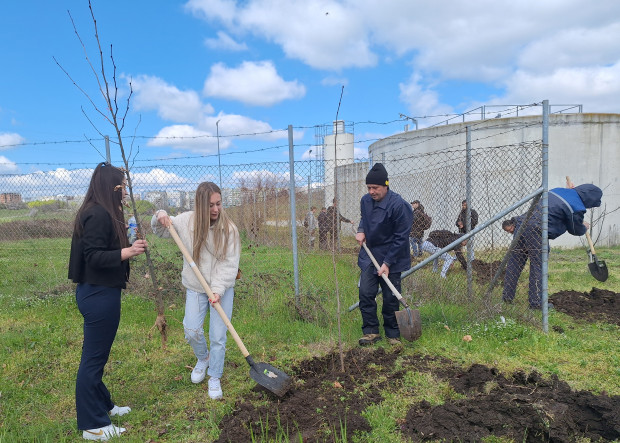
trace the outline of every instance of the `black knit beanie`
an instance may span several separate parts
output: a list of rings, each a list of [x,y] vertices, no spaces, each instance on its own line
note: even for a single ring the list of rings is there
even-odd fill
[[[376,185],[389,186],[388,174],[385,168],[382,163],[376,163],[371,169],[367,175],[366,180],[366,185]]]

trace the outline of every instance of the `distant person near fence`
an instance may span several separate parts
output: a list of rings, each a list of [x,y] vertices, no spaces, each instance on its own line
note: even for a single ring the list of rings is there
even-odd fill
[[[447,230],[435,230],[430,232],[428,238],[422,243],[422,250],[431,254],[434,254],[452,243],[463,236],[464,234],[451,232]],[[433,272],[437,272],[438,268],[438,259],[441,258],[444,262],[440,276],[445,279],[448,271],[455,259],[458,259],[463,269],[467,269],[467,263],[462,252],[462,247],[466,245],[467,241],[463,241],[455,246],[452,250],[456,253],[456,258],[448,252],[445,252],[433,260]]]
[[[339,243],[339,235],[341,227],[341,222],[355,224],[350,220],[342,215],[338,209],[338,201],[334,197],[332,206],[328,207],[327,212],[327,233],[328,249],[333,250],[337,250]]]
[[[419,200],[413,200],[411,204],[413,211],[413,221],[409,236],[413,257],[420,257],[422,254],[421,246],[424,238],[424,231],[430,228],[432,223],[432,219],[425,211],[424,207]]]
[[[304,226],[308,239],[308,247],[313,250],[316,237],[316,232],[318,228],[318,222],[315,216],[316,207],[312,206],[310,211],[307,214],[304,220]]]
[[[327,235],[328,237],[328,217],[327,212],[325,207],[322,207],[320,212],[318,216],[318,221],[319,243],[319,250],[328,250]]]

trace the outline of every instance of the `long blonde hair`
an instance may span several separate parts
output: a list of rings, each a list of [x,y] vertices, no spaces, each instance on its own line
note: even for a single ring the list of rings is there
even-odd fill
[[[210,202],[213,194],[222,194],[220,189],[214,182],[201,182],[196,190],[195,201],[193,240],[193,258],[196,263],[200,263],[200,255],[202,247],[206,242],[209,235],[213,234],[213,239],[214,251],[208,251],[217,259],[221,259],[225,258],[228,246],[230,241],[238,242],[236,226],[228,216],[222,207],[219,212],[218,219],[212,224],[210,216]]]

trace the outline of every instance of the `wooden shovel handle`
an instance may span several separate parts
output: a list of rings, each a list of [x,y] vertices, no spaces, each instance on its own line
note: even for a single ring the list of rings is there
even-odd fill
[[[170,233],[188,263],[201,284],[212,303],[212,305],[216,310],[226,325],[229,331],[244,357],[248,357],[249,353],[240,338],[219,302],[213,302],[215,296],[195,263],[192,257],[180,238],[171,222],[168,228]]]
[[[405,308],[409,308],[407,304],[399,292],[385,274],[381,274],[382,277],[392,292],[403,305]],[[378,271],[380,270],[380,267],[374,256],[371,252],[367,246],[365,240],[362,245],[373,263]]]
[[[588,229],[585,234],[590,247],[590,248],[592,255],[596,255],[593,243],[590,235]]]

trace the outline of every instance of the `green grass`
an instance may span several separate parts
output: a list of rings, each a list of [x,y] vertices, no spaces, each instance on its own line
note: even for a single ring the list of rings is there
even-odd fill
[[[3,243],[0,249],[0,372],[0,442],[81,442],[75,421],[74,383],[81,350],[82,320],[74,301],[73,286],[66,281],[69,240],[58,239]],[[218,423],[256,384],[249,378],[249,368],[233,341],[229,340],[223,387],[226,400],[215,403],[208,398],[205,385],[190,384],[188,366],[194,365],[194,357],[182,334],[183,293],[178,284],[164,279],[166,285],[174,285],[166,299],[166,318],[169,326],[167,347],[163,350],[158,331],[152,328],[155,319],[154,304],[136,283],[123,297],[122,318],[104,378],[117,404],[133,406],[131,415],[114,420],[131,430],[121,439],[128,442],[160,441],[177,442],[213,441],[219,435]],[[536,370],[547,376],[555,373],[574,388],[620,395],[619,326],[598,322],[580,322],[552,310],[548,324],[562,328],[563,333],[542,333],[539,316],[525,321],[519,305],[498,315],[479,318],[471,307],[455,302],[450,292],[462,288],[463,273],[454,273],[442,287],[436,285],[437,276],[425,270],[417,275],[414,287],[437,295],[434,299],[424,295],[422,304],[423,334],[419,341],[404,344],[403,356],[419,353],[446,357],[465,367],[477,363],[498,367],[501,371]],[[295,310],[291,252],[280,248],[244,248],[241,267],[245,275],[236,288],[233,324],[256,361],[266,361],[288,373],[299,361],[336,350],[338,341],[336,289],[331,254],[301,254],[300,301],[312,321],[300,317]],[[365,413],[372,426],[371,434],[359,437],[359,441],[400,441],[395,425],[403,420],[408,406],[423,399],[436,405],[458,396],[447,384],[437,382],[431,375],[408,371],[401,384],[385,394],[383,403],[369,407]],[[610,279],[604,283],[594,281],[587,270],[587,256],[583,250],[551,250],[549,294],[566,289],[589,291],[593,286],[618,291],[620,248],[601,248],[597,253],[610,267]],[[345,348],[354,347],[360,334],[359,311],[347,312],[346,308],[357,300],[357,270],[354,257],[340,256],[335,258],[341,304],[341,332]],[[171,240],[150,239],[154,257],[163,262],[174,261],[179,268],[181,259]],[[299,441],[297,430],[281,430],[278,441]],[[330,431],[334,441],[346,441],[345,423]],[[150,281],[138,272],[140,262],[133,265],[132,279]],[[518,298],[526,304],[526,282],[521,283]],[[271,417],[263,426],[278,429],[277,417]],[[257,442],[267,433],[265,428],[253,430]],[[470,343],[461,339],[467,333],[474,338]]]

